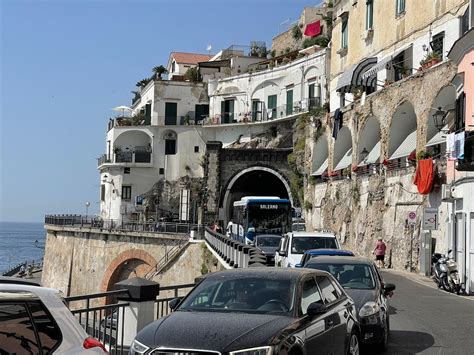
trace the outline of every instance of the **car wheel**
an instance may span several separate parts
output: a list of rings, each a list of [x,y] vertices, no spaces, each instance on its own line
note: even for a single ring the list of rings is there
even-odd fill
[[[382,353],[383,352],[387,351],[388,347],[389,329],[389,323],[388,316],[385,321],[384,333],[382,338],[380,342],[377,345],[378,351],[379,349]]]
[[[354,332],[352,332],[350,336],[348,345],[346,353],[348,355],[359,355],[360,351],[360,346],[359,339],[356,333]]]

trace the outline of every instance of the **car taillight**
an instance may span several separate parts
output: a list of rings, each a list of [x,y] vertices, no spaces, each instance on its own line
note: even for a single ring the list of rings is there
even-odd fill
[[[104,352],[104,353],[109,354],[102,343],[98,340],[94,338],[90,337],[84,340],[83,346],[85,349],[89,349],[97,347],[101,348]]]

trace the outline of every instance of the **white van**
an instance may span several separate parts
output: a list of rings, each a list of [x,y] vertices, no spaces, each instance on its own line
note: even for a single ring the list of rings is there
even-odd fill
[[[340,249],[340,245],[339,242],[334,234],[329,232],[290,232],[283,236],[280,242],[280,244],[275,254],[275,265],[283,267],[293,267],[300,262],[303,255],[306,250],[317,249]]]

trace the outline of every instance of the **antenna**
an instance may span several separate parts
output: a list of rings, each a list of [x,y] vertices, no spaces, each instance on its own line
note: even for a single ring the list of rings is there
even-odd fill
[[[210,43],[209,45],[208,43],[207,47],[206,51],[207,49],[209,56],[211,53],[212,46]]]

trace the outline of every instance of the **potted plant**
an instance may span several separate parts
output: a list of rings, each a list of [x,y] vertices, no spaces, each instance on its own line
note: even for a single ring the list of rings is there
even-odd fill
[[[186,114],[184,118],[184,125],[189,125],[190,123],[191,118],[190,118],[189,114]]]
[[[393,81],[386,79],[385,78],[384,87],[387,87],[393,83]]]
[[[422,69],[427,69],[436,64],[440,62],[441,62],[441,57],[437,52],[431,51],[426,54],[425,58],[420,61],[420,66],[421,64]]]
[[[162,80],[162,74],[163,74],[167,72],[167,70],[164,66],[160,65],[161,66],[155,66],[152,70],[155,74],[155,78],[158,80]]]
[[[354,99],[355,100],[359,100],[361,97],[363,93],[363,87],[361,86],[357,86],[353,88],[351,92],[352,92]]]

